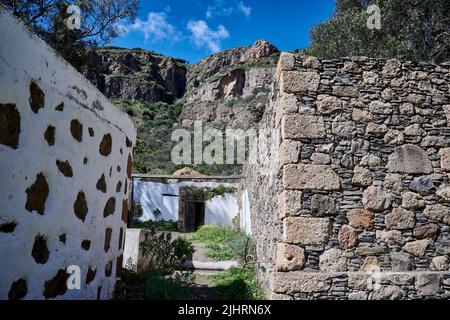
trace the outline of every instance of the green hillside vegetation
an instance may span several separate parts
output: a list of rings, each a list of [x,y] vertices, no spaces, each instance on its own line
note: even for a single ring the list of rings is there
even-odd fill
[[[133,100],[111,98],[112,102],[121,107],[132,117],[137,129],[137,139],[134,151],[133,172],[138,173],[170,174],[179,169],[188,166],[205,175],[230,175],[237,174],[241,171],[242,165],[209,165],[205,164],[199,165],[176,165],[171,160],[171,151],[175,143],[171,141],[171,136],[174,129],[180,127],[179,122],[179,118],[184,105],[184,100],[178,100],[172,104],[162,102],[152,103],[145,103]]]

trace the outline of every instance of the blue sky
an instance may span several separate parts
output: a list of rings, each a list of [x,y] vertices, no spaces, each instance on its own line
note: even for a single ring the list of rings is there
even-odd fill
[[[115,40],[110,45],[132,48],[138,47],[150,50],[170,56],[187,60],[192,63],[196,62],[209,55],[218,51],[234,47],[252,45],[257,39],[265,39],[277,46],[281,50],[291,50],[307,47],[309,42],[309,28],[331,17],[335,4],[334,0],[192,0],[141,0],[139,15],[134,23],[123,22],[123,35]]]

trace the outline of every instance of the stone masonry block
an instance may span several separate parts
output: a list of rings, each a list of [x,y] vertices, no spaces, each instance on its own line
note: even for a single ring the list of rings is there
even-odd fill
[[[313,245],[323,244],[327,243],[330,236],[331,228],[331,223],[329,218],[296,217],[287,217],[284,221],[284,238],[285,242],[294,244]]]
[[[330,166],[324,165],[305,165],[301,164],[297,165],[289,164],[284,166],[283,171],[283,181],[285,189],[296,189],[298,190],[309,189],[330,191],[335,190],[340,190],[341,184],[341,178],[334,172]]]

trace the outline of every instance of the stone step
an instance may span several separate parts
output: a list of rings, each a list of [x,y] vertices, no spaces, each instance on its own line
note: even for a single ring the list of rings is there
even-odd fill
[[[232,267],[238,267],[239,263],[236,261],[227,261],[207,262],[199,261],[193,260],[195,261],[185,261],[182,265],[183,268],[191,270],[202,270],[221,271],[225,271],[231,268]]]

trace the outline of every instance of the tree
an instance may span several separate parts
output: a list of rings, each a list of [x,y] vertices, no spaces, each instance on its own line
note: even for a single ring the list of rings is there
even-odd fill
[[[134,21],[138,11],[139,0],[81,0],[77,1],[71,0],[0,0],[3,4],[25,23],[75,67],[80,70],[88,63],[89,49],[100,45],[104,45],[119,35],[121,21],[127,19]],[[76,5],[79,7],[80,19],[80,28],[68,28],[67,19],[71,17],[72,13],[67,9],[72,5]]]
[[[336,58],[346,56],[363,55],[384,58],[398,58],[402,60],[407,60],[441,62],[450,60],[450,0],[379,0],[375,1],[361,0],[337,0],[335,11],[332,18],[314,27],[310,31],[312,41],[310,47],[305,51],[309,54],[324,58]],[[381,29],[369,29],[366,24],[370,14],[365,11],[371,3],[377,5],[381,10]]]

